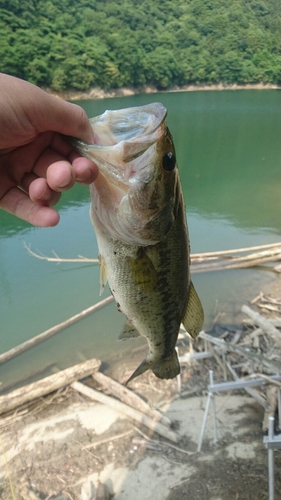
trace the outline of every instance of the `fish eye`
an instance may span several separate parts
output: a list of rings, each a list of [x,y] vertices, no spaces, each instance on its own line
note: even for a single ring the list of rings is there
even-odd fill
[[[163,156],[162,165],[165,171],[168,172],[172,172],[174,169],[176,165],[176,160],[175,155],[171,152],[169,152]]]

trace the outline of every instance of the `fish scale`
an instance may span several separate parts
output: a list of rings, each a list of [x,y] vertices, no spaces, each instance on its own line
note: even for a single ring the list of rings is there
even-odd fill
[[[123,340],[142,336],[147,337],[149,352],[146,358],[130,377],[127,383],[150,368],[158,378],[173,378],[180,372],[178,357],[175,349],[181,321],[194,339],[199,332],[203,322],[203,311],[201,303],[190,279],[189,241],[185,208],[172,138],[166,124],[166,110],[159,102],[140,107],[108,112],[90,121],[99,144],[88,145],[77,140],[73,143],[79,153],[95,161],[99,169],[98,179],[90,186],[91,198],[91,219],[96,232],[99,252],[101,292],[107,280],[119,310],[126,315],[126,322],[119,338]]]

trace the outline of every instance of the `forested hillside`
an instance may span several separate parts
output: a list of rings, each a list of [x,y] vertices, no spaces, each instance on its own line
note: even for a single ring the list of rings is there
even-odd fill
[[[172,85],[227,83],[281,83],[281,0],[53,0],[0,0],[0,71],[21,77],[41,86],[47,86],[58,91],[71,88],[83,90],[97,86],[105,89],[152,84],[163,90]]]

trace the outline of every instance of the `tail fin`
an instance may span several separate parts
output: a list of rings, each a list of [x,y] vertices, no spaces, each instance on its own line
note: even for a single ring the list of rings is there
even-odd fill
[[[176,377],[180,372],[180,367],[178,357],[175,349],[172,354],[166,359],[161,359],[155,363],[148,361],[145,359],[138,367],[129,378],[125,384],[126,386],[130,382],[136,377],[142,374],[150,368],[156,376],[161,379],[170,379]]]
[[[151,368],[153,372],[158,378],[163,379],[170,379],[176,377],[180,372],[180,366],[178,358],[177,352],[174,350],[172,354],[167,358],[163,360],[161,360],[152,366],[151,367]]]

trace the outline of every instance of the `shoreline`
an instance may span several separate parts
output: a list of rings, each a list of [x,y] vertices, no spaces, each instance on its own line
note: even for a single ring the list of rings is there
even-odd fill
[[[47,92],[59,98],[70,101],[89,100],[131,96],[139,94],[167,93],[180,92],[209,91],[217,91],[228,90],[232,91],[243,90],[277,90],[281,88],[279,85],[273,84],[249,84],[241,85],[239,84],[227,85],[220,83],[219,84],[207,85],[186,85],[181,87],[177,86],[174,86],[164,90],[160,90],[153,86],[146,86],[138,88],[129,87],[125,87],[117,89],[106,90],[95,87],[91,88],[87,91],[69,90],[62,92],[56,92],[49,88],[43,89]]]

